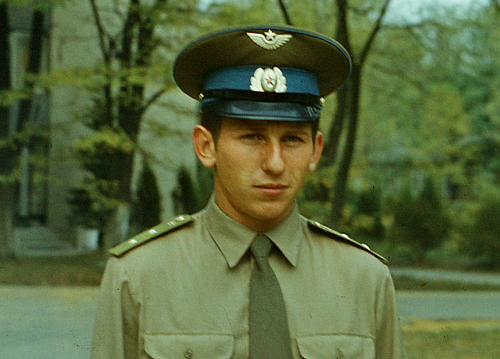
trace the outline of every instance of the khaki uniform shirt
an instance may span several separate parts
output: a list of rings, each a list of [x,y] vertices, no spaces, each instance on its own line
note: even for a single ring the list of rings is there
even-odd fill
[[[249,282],[253,260],[248,251],[256,233],[224,215],[212,200],[205,210],[193,215],[193,221],[134,249],[119,257],[112,257],[107,264],[102,283],[93,339],[92,358],[112,359],[131,358],[158,358],[241,359],[249,357]],[[387,267],[375,256],[347,242],[316,230],[295,210],[285,221],[266,233],[280,250],[272,254],[269,261],[280,283],[286,306],[292,343],[293,358],[328,359],[337,358],[396,359],[405,357],[397,313],[393,284]]]

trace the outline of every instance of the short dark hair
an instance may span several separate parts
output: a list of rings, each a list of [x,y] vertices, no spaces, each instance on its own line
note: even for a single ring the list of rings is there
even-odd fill
[[[223,117],[220,116],[209,110],[204,110],[201,114],[201,125],[211,132],[216,144],[220,133]],[[319,120],[315,121],[311,121],[311,130],[313,141],[314,143],[314,137],[318,130],[319,126]]]
[[[220,133],[220,130],[222,122],[222,117],[209,110],[204,110],[201,114],[201,125],[211,132],[215,142],[216,144]]]

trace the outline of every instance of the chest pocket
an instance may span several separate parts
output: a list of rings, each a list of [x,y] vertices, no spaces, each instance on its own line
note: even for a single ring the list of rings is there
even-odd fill
[[[207,359],[228,359],[232,357],[233,351],[233,336],[229,335],[207,334],[145,334],[145,350],[148,355],[155,359],[196,359],[200,358]]]
[[[375,359],[375,348],[373,340],[367,337],[352,335],[317,335],[299,338],[298,339],[298,344],[301,358],[308,359]]]

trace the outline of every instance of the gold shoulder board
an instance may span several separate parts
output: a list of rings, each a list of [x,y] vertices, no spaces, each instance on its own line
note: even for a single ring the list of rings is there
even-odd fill
[[[169,221],[161,223],[156,226],[149,229],[110,249],[108,252],[112,255],[119,257],[131,250],[151,240],[156,238],[161,235],[165,234],[190,222],[193,220],[191,216],[187,215],[181,215],[176,217]]]
[[[371,254],[385,264],[388,264],[388,260],[382,256],[375,252],[370,249],[368,245],[357,242],[353,240],[345,234],[336,231],[317,222],[307,219],[308,223],[310,226],[331,237],[342,240],[342,241],[359,248]]]

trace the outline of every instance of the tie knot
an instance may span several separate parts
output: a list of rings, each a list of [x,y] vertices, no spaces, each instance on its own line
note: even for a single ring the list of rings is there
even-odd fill
[[[252,244],[250,248],[251,251],[254,256],[257,260],[263,259],[268,257],[272,249],[273,245],[272,241],[265,235],[263,234],[258,234]]]

